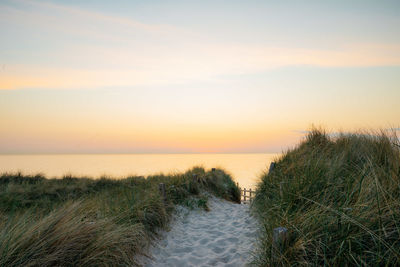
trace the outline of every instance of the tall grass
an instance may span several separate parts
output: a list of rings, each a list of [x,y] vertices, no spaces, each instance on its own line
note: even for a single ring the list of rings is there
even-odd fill
[[[146,249],[158,230],[166,226],[176,203],[207,208],[206,198],[202,192],[208,191],[218,196],[237,202],[240,196],[237,188],[231,177],[224,170],[209,171],[196,167],[184,173],[168,175],[161,174],[147,177],[130,177],[118,180],[64,177],[63,179],[47,179],[39,175],[33,176],[24,176],[20,174],[3,174],[0,178],[0,266],[126,266],[139,265],[138,256],[146,256]],[[159,183],[164,183],[166,186],[167,202],[162,199],[158,190]],[[196,173],[196,179],[192,178]]]
[[[385,132],[373,133],[342,134],[336,137],[331,137],[321,130],[313,130],[299,146],[285,153],[277,161],[275,169],[270,173],[265,173],[261,178],[253,205],[254,212],[258,214],[263,227],[262,245],[256,263],[263,266],[316,265],[341,266],[391,266],[400,265],[400,161],[399,142],[396,136]],[[289,238],[287,246],[282,249],[273,245],[272,240],[273,227],[283,226],[289,229]]]

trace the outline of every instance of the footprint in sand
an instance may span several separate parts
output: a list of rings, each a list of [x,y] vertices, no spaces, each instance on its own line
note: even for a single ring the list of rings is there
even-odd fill
[[[180,217],[173,225],[170,231],[164,234],[164,238],[150,250],[153,259],[148,261],[144,266],[245,266],[251,259],[251,248],[255,247],[258,226],[254,218],[250,216],[248,205],[242,204],[237,204],[222,200],[210,197],[209,204],[211,211],[207,212],[203,211],[193,211],[189,213],[184,218]]]

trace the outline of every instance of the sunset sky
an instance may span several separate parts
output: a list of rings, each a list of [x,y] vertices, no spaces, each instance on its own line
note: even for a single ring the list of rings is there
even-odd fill
[[[331,130],[383,129],[400,127],[400,1],[241,1],[237,0],[169,1],[56,1],[0,0],[0,153],[166,153],[207,152],[280,152],[295,144],[313,124]]]

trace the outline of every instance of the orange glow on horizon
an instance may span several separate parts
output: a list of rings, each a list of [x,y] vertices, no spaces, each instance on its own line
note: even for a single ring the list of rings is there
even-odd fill
[[[281,152],[299,141],[311,125],[321,125],[329,131],[399,127],[400,100],[400,22],[395,3],[360,2],[349,5],[338,1],[327,4],[322,2],[280,3],[260,1],[251,5],[241,0],[234,3],[182,1],[125,1],[115,5],[105,1],[69,2],[58,1],[54,2],[21,0],[0,2],[0,130],[0,153],[96,153],[271,152]]]

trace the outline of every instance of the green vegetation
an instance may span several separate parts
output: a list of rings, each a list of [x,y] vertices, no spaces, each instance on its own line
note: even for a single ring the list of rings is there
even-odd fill
[[[262,245],[256,263],[260,265],[281,266],[323,265],[334,266],[400,266],[400,159],[399,142],[396,136],[384,132],[377,134],[366,133],[350,134],[341,134],[336,137],[329,137],[323,130],[313,130],[299,146],[287,152],[277,160],[275,169],[269,174],[264,174],[261,178],[253,205],[253,209],[258,215],[263,227]],[[280,225],[290,230],[286,246],[280,247],[273,245],[273,229]]]
[[[167,226],[171,214],[176,204],[186,205],[191,208],[199,207],[207,210],[207,197],[203,192],[208,191],[220,197],[236,202],[240,200],[239,190],[228,174],[222,170],[206,171],[202,168],[196,167],[182,174],[148,176],[146,180],[142,177],[130,177],[119,180],[64,177],[63,179],[47,179],[42,176],[24,176],[20,174],[3,174],[0,178],[0,266],[97,266],[138,265],[138,256],[145,255],[148,244],[154,237],[157,230]],[[165,183],[167,199],[165,203],[159,192],[159,183]]]

